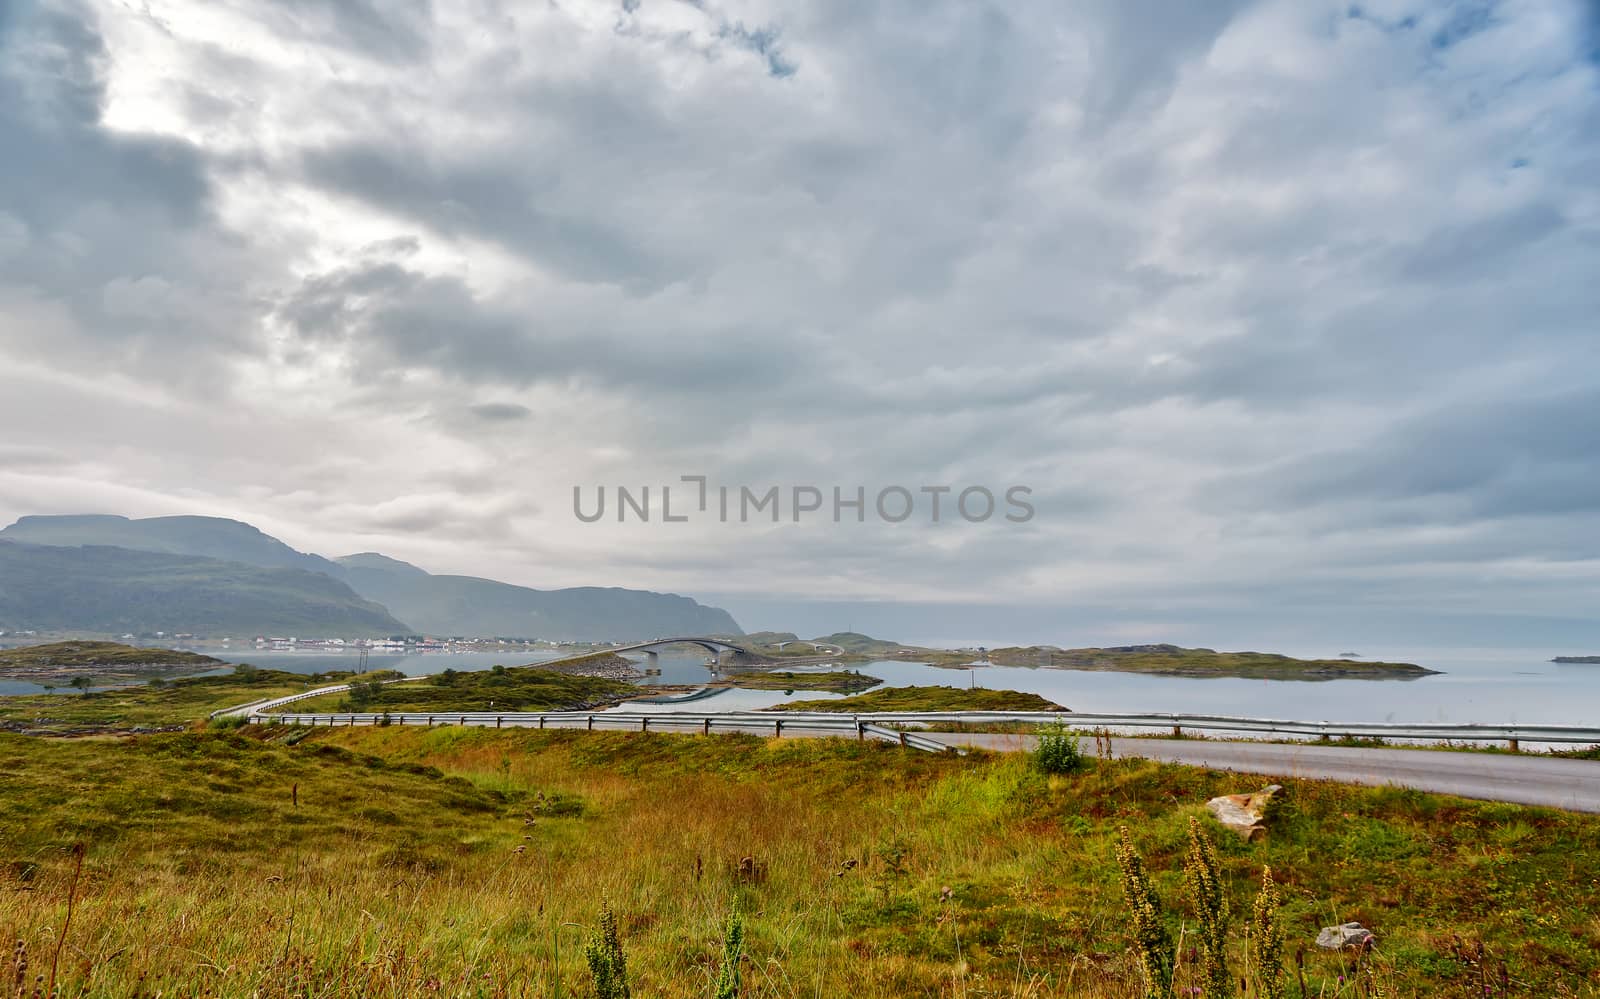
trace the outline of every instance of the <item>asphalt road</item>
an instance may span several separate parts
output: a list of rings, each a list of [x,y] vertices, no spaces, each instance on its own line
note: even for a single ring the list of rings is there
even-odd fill
[[[1135,757],[1275,777],[1322,779],[1377,786],[1391,785],[1472,798],[1600,813],[1600,762],[1533,756],[1427,750],[1353,748],[1316,745],[1153,739],[1112,738],[1112,753],[1118,757]],[[952,745],[978,746],[997,750],[1031,749],[1033,736],[927,733],[930,738]]]

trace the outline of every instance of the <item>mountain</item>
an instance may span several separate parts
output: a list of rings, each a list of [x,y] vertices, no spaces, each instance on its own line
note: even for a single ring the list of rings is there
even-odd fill
[[[591,587],[539,590],[476,577],[433,575],[420,568],[376,553],[364,553],[333,560],[298,551],[246,523],[219,518],[189,516],[137,519],[111,515],[28,516],[0,531],[0,540],[38,546],[89,546],[227,561],[257,568],[300,570],[336,580],[409,624],[384,633],[415,632],[439,635],[504,636],[603,641],[653,638],[659,635],[741,635],[738,625],[725,610],[703,606],[689,597],[639,590]],[[283,630],[261,626],[241,631]],[[335,628],[315,634],[343,634]]]
[[[134,519],[113,515],[73,515],[65,516],[25,516],[0,532],[0,538],[30,544],[60,546],[108,546],[143,551],[204,557],[267,568],[288,568],[318,572],[338,578],[343,574],[337,565],[319,556],[302,553],[246,523],[222,518],[187,516]]]
[[[539,590],[476,577],[431,574],[415,566],[374,553],[363,553],[336,559],[354,590],[382,604],[428,634],[533,637],[557,640],[640,640],[669,635],[738,635],[743,633],[729,613],[679,595],[615,588],[583,587],[552,590]]]
[[[253,634],[371,636],[407,633],[413,630],[381,606],[361,598],[348,585],[322,573],[290,568],[265,568],[237,562],[100,545],[66,546],[26,544],[0,538],[0,628],[111,633],[160,631],[204,635],[248,635]]]

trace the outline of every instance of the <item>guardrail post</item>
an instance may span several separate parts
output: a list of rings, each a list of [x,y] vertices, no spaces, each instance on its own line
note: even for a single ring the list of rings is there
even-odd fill
[[[781,737],[782,731],[782,725],[783,723],[781,719],[775,719],[775,736]]]
[[[432,728],[433,722],[433,716],[428,716],[427,721],[427,726]]]
[[[1172,728],[1172,736],[1175,738],[1182,738],[1183,734],[1181,725],[1174,725]]]
[[[858,740],[865,741],[865,724],[857,719],[856,725],[858,736]]]
[[[899,742],[902,747],[906,747],[909,745],[907,732],[902,729],[899,733]]]
[[[460,723],[463,727],[467,725],[467,720],[464,715],[460,719]]]
[[[649,721],[648,717],[642,717],[641,720],[641,732],[648,732],[648,725]]]
[[[1519,752],[1519,741],[1517,737],[1513,737],[1508,740],[1509,750],[1510,752],[1515,753]]]
[[[546,725],[546,721],[545,716],[541,714],[538,721],[538,728],[542,730]]]
[[[594,727],[594,716],[590,714],[587,718],[587,729],[592,731]]]
[[[703,719],[703,734],[709,735],[711,726],[711,718],[708,716]]]
[[[498,729],[502,727],[503,720],[503,716],[497,716],[495,726]]]

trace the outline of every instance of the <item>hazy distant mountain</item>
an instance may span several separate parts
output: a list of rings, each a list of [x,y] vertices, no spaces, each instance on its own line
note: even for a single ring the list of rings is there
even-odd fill
[[[248,524],[223,518],[188,516],[135,519],[113,515],[68,515],[64,516],[25,516],[0,532],[0,539],[43,545],[69,546],[98,545],[153,552],[198,556],[269,568],[295,568],[340,577],[339,567],[319,556],[302,553]]]
[[[297,569],[257,567],[239,562],[97,545],[74,547],[25,544],[0,539],[0,627],[118,634],[162,631],[216,636],[266,634],[291,635],[384,636],[412,631],[382,606],[360,598],[349,586],[325,574]]]
[[[224,560],[260,568],[304,570],[340,581],[361,597],[378,603],[411,627],[398,626],[387,633],[412,632],[440,635],[539,637],[558,640],[619,640],[653,638],[659,635],[740,634],[739,626],[727,612],[678,595],[626,589],[590,587],[538,590],[475,577],[432,575],[415,566],[373,552],[354,555],[334,561],[297,551],[250,525],[228,519],[192,516],[137,519],[110,515],[26,516],[0,532],[0,540],[51,546],[113,546],[117,549]],[[331,628],[317,634],[344,634]]]
[[[554,590],[540,590],[474,577],[430,574],[415,566],[374,553],[363,553],[336,559],[354,590],[379,602],[426,634],[535,637],[559,640],[630,640],[672,635],[741,635],[740,627],[727,612],[678,595],[616,588],[583,587]]]

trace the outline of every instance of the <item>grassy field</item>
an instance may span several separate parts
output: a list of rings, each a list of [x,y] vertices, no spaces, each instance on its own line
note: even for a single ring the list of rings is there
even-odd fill
[[[811,672],[775,671],[770,672],[748,671],[732,675],[725,681],[710,686],[729,686],[741,689],[772,690],[801,690],[840,693],[853,693],[869,689],[882,683],[880,678],[849,671]]]
[[[846,713],[892,711],[954,711],[963,710],[1006,711],[1044,711],[1063,710],[1060,706],[1036,694],[980,688],[941,687],[903,687],[885,688],[846,698],[790,702],[766,709],[773,711],[818,711]]]
[[[445,671],[430,678],[401,684],[358,686],[348,693],[332,694],[295,703],[287,709],[303,713],[356,711],[365,712],[431,711],[435,712],[503,710],[508,711],[575,710],[612,704],[639,693],[639,688],[625,681],[528,667],[496,667],[490,670],[467,672]]]
[[[1043,777],[1022,756],[937,757],[855,742],[454,728],[204,731],[121,740],[40,740],[0,735],[0,849],[0,931],[21,942],[29,965],[21,980],[48,974],[58,942],[61,996],[588,996],[580,948],[604,895],[619,915],[636,997],[707,997],[724,920],[736,900],[746,915],[745,997],[1137,997],[1140,993],[1111,850],[1115,827],[1130,826],[1167,904],[1174,934],[1189,920],[1177,870],[1188,820],[1212,794],[1253,789],[1255,779],[1137,761],[1095,762],[1081,775]],[[1290,781],[1291,806],[1264,844],[1215,835],[1234,903],[1236,948],[1261,866],[1270,863],[1285,894],[1291,974],[1299,960],[1309,996],[1359,996],[1354,960],[1311,947],[1318,926],[1356,919],[1381,935],[1371,966],[1388,996],[1597,996],[1600,981],[1600,818],[1386,790]],[[73,846],[87,846],[75,890]],[[0,988],[16,974],[0,957]]]
[[[310,675],[247,667],[226,675],[175,679],[82,694],[49,694],[0,697],[0,724],[44,730],[95,728],[124,728],[181,725],[205,719],[209,712],[265,698],[301,692],[314,685],[338,682],[350,675],[341,673]]]

